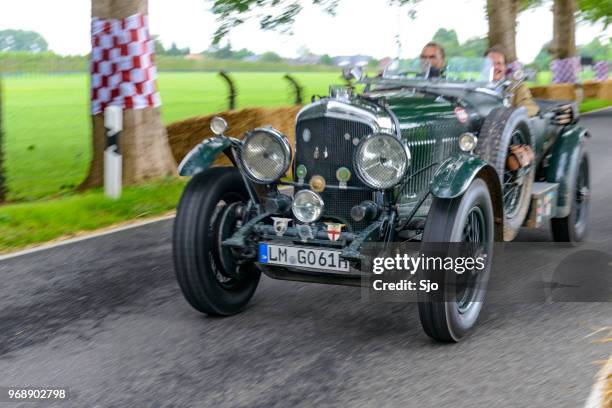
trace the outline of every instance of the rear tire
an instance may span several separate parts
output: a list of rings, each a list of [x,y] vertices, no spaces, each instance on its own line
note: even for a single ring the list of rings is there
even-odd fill
[[[210,315],[225,316],[237,313],[245,307],[251,298],[260,280],[260,271],[252,264],[237,265],[234,260],[229,249],[222,247],[221,242],[233,233],[236,219],[232,212],[239,206],[248,201],[248,194],[238,169],[226,167],[215,167],[195,175],[186,186],[178,206],[174,225],[173,240],[174,263],[177,280],[186,300],[197,310]]]
[[[589,164],[588,155],[582,147],[579,156],[578,166],[575,173],[572,177],[570,188],[571,194],[570,214],[563,218],[551,218],[551,229],[554,241],[559,242],[580,242],[584,240],[588,231],[588,213],[589,205],[590,185]]]
[[[526,144],[531,145],[530,129],[528,123],[528,118],[525,109],[509,108],[495,108],[487,117],[480,132],[476,149],[476,153],[494,166],[500,178],[504,208],[503,237],[505,242],[515,238],[527,215],[529,209],[535,174],[534,165],[525,169],[529,171],[520,177],[514,172],[509,171],[506,164],[509,152],[510,146],[514,144]]]
[[[487,260],[485,270],[467,272],[463,275],[459,275],[454,272],[437,274],[433,276],[421,275],[424,279],[435,279],[439,286],[438,292],[422,293],[419,305],[419,315],[422,326],[427,335],[440,342],[458,342],[475,324],[482,308],[489,278],[494,230],[493,208],[488,187],[482,179],[475,179],[463,196],[452,199],[444,199],[434,198],[423,235],[424,247],[427,248],[427,242],[479,242],[483,249],[482,255],[486,253]],[[467,239],[466,231],[479,231],[470,235],[480,239]],[[462,285],[463,279],[471,279]],[[476,218],[479,223],[473,223]]]

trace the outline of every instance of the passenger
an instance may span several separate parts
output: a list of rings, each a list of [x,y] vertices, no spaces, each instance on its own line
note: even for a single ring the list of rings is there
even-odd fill
[[[445,63],[445,51],[443,47],[438,43],[432,41],[426,44],[423,49],[420,56],[420,61],[423,66],[427,63],[429,63],[429,78],[440,77],[444,75]]]
[[[524,82],[517,82],[513,79],[510,80],[514,82],[512,86],[513,92],[512,106],[516,107],[523,106],[527,109],[528,116],[531,117],[538,115],[539,108],[532,96],[530,90]],[[496,82],[505,79],[507,74],[507,69],[505,55],[500,47],[494,46],[485,51],[485,57],[488,57],[492,62],[494,71],[493,78]]]

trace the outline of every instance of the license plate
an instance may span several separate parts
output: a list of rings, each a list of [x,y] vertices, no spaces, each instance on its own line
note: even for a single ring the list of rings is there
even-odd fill
[[[280,245],[264,243],[259,243],[259,263],[268,264],[329,270],[349,272],[349,263],[340,257],[340,251],[321,249],[316,249],[301,247]]]

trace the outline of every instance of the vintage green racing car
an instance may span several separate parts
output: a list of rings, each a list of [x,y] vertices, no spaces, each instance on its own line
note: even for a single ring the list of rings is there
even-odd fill
[[[211,125],[213,135],[198,145],[180,163],[179,174],[191,177],[178,206],[173,239],[175,271],[184,296],[195,309],[206,314],[225,316],[238,313],[246,306],[257,287],[262,272],[272,278],[360,286],[365,272],[359,268],[366,242],[463,242],[484,244],[489,252],[494,241],[512,241],[521,227],[537,227],[549,222],[555,241],[581,241],[586,235],[589,192],[589,164],[585,143],[589,132],[577,125],[578,113],[575,104],[540,100],[540,115],[528,118],[525,108],[510,107],[513,86],[521,79],[518,75],[510,81],[492,82],[491,66],[484,59],[474,63],[450,62],[444,78],[428,78],[427,74],[402,69],[402,62],[396,61],[379,76],[367,79],[358,68],[345,69],[345,79],[359,80],[359,91],[353,86],[332,86],[328,97],[315,97],[296,117],[294,147],[285,135],[270,127],[255,128],[238,139],[224,135],[229,125],[221,118],[215,118]],[[441,342],[457,342],[474,326],[483,304],[490,269],[465,274],[442,299],[424,298],[418,302],[420,320],[427,335]],[[234,166],[212,167],[216,156],[226,154]]]

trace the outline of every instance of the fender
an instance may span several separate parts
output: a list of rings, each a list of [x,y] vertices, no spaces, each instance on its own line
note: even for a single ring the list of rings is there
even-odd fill
[[[558,191],[557,206],[554,218],[562,218],[569,215],[572,201],[572,184],[578,169],[578,157],[583,146],[585,138],[589,136],[588,132],[584,129],[578,126],[564,132],[558,137],[553,146],[550,155],[545,160],[544,168],[546,181],[559,184]]]
[[[463,194],[467,189],[475,177],[482,171],[491,170],[496,173],[494,168],[484,160],[476,156],[464,154],[450,157],[441,164],[436,171],[433,177],[430,190],[433,196],[448,199],[455,198]]]
[[[462,154],[450,157],[443,162],[438,168],[434,174],[430,189],[431,193],[434,197],[445,199],[450,199],[458,197],[464,193],[475,178],[481,178],[486,182],[490,193],[492,202],[495,222],[495,241],[503,241],[503,221],[504,217],[503,208],[502,189],[498,174],[494,167],[484,160],[474,155]]]
[[[179,165],[178,170],[180,176],[193,176],[209,168],[219,154],[224,153],[233,161],[233,157],[229,149],[232,143],[231,138],[220,136],[214,136],[206,139],[191,150],[183,159]]]

